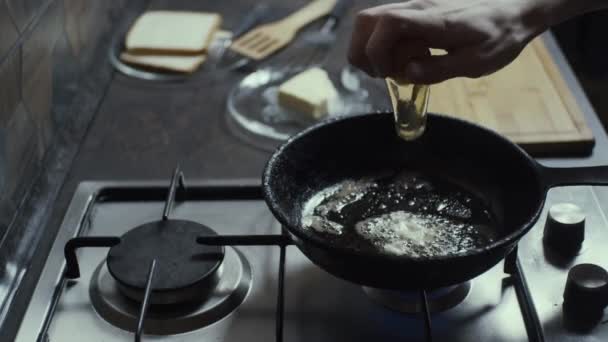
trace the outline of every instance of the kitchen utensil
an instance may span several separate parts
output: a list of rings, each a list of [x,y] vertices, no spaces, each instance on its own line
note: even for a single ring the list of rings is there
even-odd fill
[[[314,65],[322,63],[323,60],[335,39],[335,30],[338,26],[342,17],[349,7],[351,0],[338,0],[328,17],[319,30],[305,33],[289,50],[287,55],[283,58],[285,61],[281,67],[285,68]],[[253,70],[254,59],[248,58],[243,58],[232,65],[230,69]]]
[[[339,0],[336,4],[320,30],[309,32],[303,35],[300,42],[290,50],[288,55],[285,59],[286,61],[285,68],[296,67],[306,68],[306,67],[322,63],[324,59],[336,38],[335,31],[342,17],[350,5],[350,0]]]
[[[349,281],[370,287],[399,290],[433,289],[462,283],[490,269],[515,248],[520,238],[529,231],[538,219],[544,204],[546,193],[551,187],[576,184],[597,185],[608,185],[608,166],[568,168],[551,168],[540,165],[517,145],[493,131],[463,120],[429,113],[425,134],[413,141],[405,141],[394,133],[393,113],[360,115],[331,120],[316,125],[296,135],[280,147],[269,160],[262,179],[264,197],[270,209],[293,241],[310,260],[330,273]],[[319,235],[302,228],[300,220],[303,206],[312,195],[325,188],[343,180],[372,175],[387,169],[398,169],[411,168],[427,174],[436,174],[458,184],[486,201],[497,219],[496,232],[499,236],[496,241],[488,245],[447,256],[421,257],[396,256],[362,251],[329,243]]]
[[[230,49],[255,60],[259,60],[267,57],[287,45],[295,36],[300,29],[317,19],[329,13],[336,3],[336,0],[315,0],[304,7],[282,20],[260,26],[244,35],[238,39],[231,45]]]
[[[238,27],[233,32],[232,36],[223,40],[218,48],[209,52],[210,59],[214,61],[218,65],[222,65],[226,54],[226,52],[232,52],[228,49],[233,41],[241,36],[254,27],[263,20],[268,13],[269,7],[266,3],[260,3],[255,6],[253,10],[247,13]],[[226,57],[229,59],[230,56]]]

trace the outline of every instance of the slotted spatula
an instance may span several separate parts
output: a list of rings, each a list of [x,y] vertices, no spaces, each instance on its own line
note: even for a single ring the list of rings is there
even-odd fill
[[[263,25],[249,32],[233,42],[230,48],[231,50],[255,60],[260,60],[274,53],[289,43],[295,36],[300,29],[317,19],[326,15],[333,9],[337,0],[315,0],[304,7],[281,20],[268,24]]]

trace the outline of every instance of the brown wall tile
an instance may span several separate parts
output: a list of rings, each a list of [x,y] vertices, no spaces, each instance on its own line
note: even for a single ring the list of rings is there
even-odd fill
[[[13,123],[21,102],[19,89],[20,79],[20,49],[16,48],[6,57],[0,66],[0,203],[1,211],[6,209],[7,205],[6,201],[12,202],[12,191],[14,191],[14,184],[11,183],[14,179],[11,174],[11,168],[14,167],[13,154],[9,153],[9,145],[14,143],[8,139],[14,139],[15,132],[11,131],[14,127]]]
[[[80,62],[73,54],[65,33],[62,33],[57,40],[52,56],[53,64],[53,85],[53,113],[54,119],[61,121],[65,112],[62,108],[71,104],[74,98],[80,90],[77,84],[80,78],[82,72]],[[64,119],[69,120],[69,118]]]
[[[21,66],[20,59],[20,50],[18,46],[7,56],[5,58],[0,65],[0,127],[6,127],[6,124],[12,116],[20,100],[21,95],[20,88],[20,70]]]
[[[0,67],[0,107],[1,113],[0,122],[0,228],[13,216],[10,210],[15,208],[24,193],[27,184],[32,178],[39,160],[38,145],[36,134],[36,127],[20,99],[20,83],[21,54],[18,47],[7,57]]]
[[[113,24],[109,15],[111,8],[123,1],[94,1],[72,0],[63,0],[63,5],[65,13],[65,29],[72,51],[75,56],[81,58],[86,64],[93,50],[91,49],[99,39],[102,33],[113,28]]]
[[[8,6],[11,15],[13,19],[19,30],[19,31],[23,32],[27,26],[33,18],[44,6],[50,0],[5,0]]]
[[[15,206],[13,202],[7,199],[3,198],[0,201],[0,234],[4,234],[13,218],[15,213]],[[0,277],[2,277],[2,270],[0,270]]]
[[[18,37],[18,32],[12,19],[10,16],[8,8],[6,2],[2,1],[0,4],[0,61],[5,55],[7,51],[13,46],[16,41]]]
[[[138,2],[125,0],[0,0],[0,240],[27,190],[34,182],[49,148],[56,137],[66,133],[74,119],[69,108],[80,91],[79,84],[84,72],[90,70],[92,58],[99,56],[97,46],[102,35],[115,29],[114,25],[122,20],[124,14],[123,7]]]
[[[43,143],[38,152],[40,159],[44,155],[45,149],[48,145],[52,136],[52,125],[51,116],[53,89],[52,86],[52,59],[50,54],[40,59],[34,67],[29,66],[27,70],[24,63],[23,96],[27,110],[31,114],[37,129],[37,133]]]
[[[31,113],[33,121],[37,127],[37,132],[40,142],[38,154],[42,158],[53,137],[53,124],[51,115],[53,91],[52,83],[53,67],[53,53],[56,42],[62,31],[62,7],[58,2],[54,2],[42,16],[32,32],[25,40],[23,46],[22,93],[26,109]]]
[[[14,249],[35,244],[37,240],[22,229],[36,223],[36,228],[49,229],[41,222],[30,221],[27,217],[45,217],[48,200],[52,200],[68,171],[78,143],[85,132],[107,85],[111,80],[111,67],[105,61],[109,34],[125,23],[125,16],[139,11],[147,4],[147,0],[0,0],[0,237],[3,255],[11,255]],[[6,317],[19,317],[19,305],[0,299],[0,307],[17,309],[16,315],[11,311]],[[9,278],[8,288],[19,288],[19,279],[12,282]],[[6,325],[14,326],[14,319],[9,318]],[[27,257],[23,265],[29,265],[31,260]],[[4,271],[0,261],[0,279]],[[21,220],[12,221],[15,217],[25,218]],[[14,298],[12,292],[6,298]],[[9,223],[14,225],[8,231]],[[128,4],[126,11],[123,6]]]
[[[19,104],[13,116],[7,125],[5,139],[5,156],[7,164],[6,177],[6,192],[14,203],[17,204],[31,182],[37,171],[39,164],[38,151],[38,143],[36,135],[36,127],[29,114],[23,105]]]
[[[64,0],[63,3],[65,15],[64,23],[68,41],[72,50],[73,55],[78,56],[85,42],[87,35],[86,17],[92,2],[91,1],[73,0]]]

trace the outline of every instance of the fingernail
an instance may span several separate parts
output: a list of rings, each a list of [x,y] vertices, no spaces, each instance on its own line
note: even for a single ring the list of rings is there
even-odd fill
[[[407,78],[413,81],[418,79],[423,75],[423,71],[422,67],[419,63],[413,62],[412,62],[407,65],[405,73],[406,77]]]

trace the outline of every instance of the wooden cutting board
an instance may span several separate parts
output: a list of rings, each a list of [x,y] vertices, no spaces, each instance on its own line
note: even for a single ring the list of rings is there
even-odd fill
[[[543,41],[539,38],[530,43],[513,63],[501,70],[489,76],[477,79],[456,78],[431,87],[429,111],[452,115],[481,124],[502,134],[517,143],[530,153],[537,155],[589,154],[594,144],[594,138],[581,110],[567,86]]]

